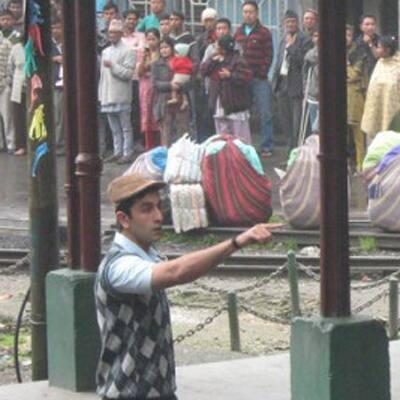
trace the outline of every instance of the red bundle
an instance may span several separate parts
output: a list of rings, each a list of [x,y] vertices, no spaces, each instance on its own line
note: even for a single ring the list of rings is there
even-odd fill
[[[228,135],[220,135],[214,140],[222,140],[226,142],[224,147],[216,154],[206,155],[203,160],[202,167],[202,182],[206,197],[214,218],[219,223],[223,225],[250,225],[256,223],[267,222],[272,213],[271,196],[271,181],[264,175],[260,175],[253,167],[238,147],[234,142],[235,138]]]

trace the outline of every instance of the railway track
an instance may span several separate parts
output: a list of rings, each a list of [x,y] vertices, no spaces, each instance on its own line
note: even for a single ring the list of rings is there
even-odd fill
[[[396,250],[400,251],[400,234],[394,233],[386,233],[374,227],[367,221],[351,221],[349,225],[349,232],[350,246],[355,247],[360,246],[360,239],[373,238],[378,249],[387,250]],[[319,230],[299,230],[284,226],[282,229],[278,229],[273,232],[275,240],[279,242],[294,241],[301,247],[308,246],[319,246],[320,240],[320,234]],[[210,234],[222,236],[234,236],[246,229],[242,227],[210,227],[200,231],[189,233],[189,235]],[[173,232],[173,225],[166,225],[163,229],[167,232]]]
[[[356,220],[354,219],[349,221],[349,232],[350,246],[359,248],[361,239],[374,239],[376,247],[383,250],[395,250],[400,251],[400,233],[386,233],[372,226],[368,220]],[[283,228],[274,231],[275,241],[282,242],[292,241],[297,243],[299,247],[310,246],[319,246],[320,235],[319,230],[302,230],[294,229],[289,226],[284,226]],[[193,237],[197,235],[203,235],[210,234],[223,237],[233,236],[243,231],[245,227],[210,227],[206,229],[189,232],[187,235]],[[28,229],[26,223],[10,224],[5,224],[0,222],[0,232],[15,232],[19,234],[26,232],[28,236]],[[166,232],[174,232],[172,225],[166,225],[163,227]],[[104,230],[106,235],[112,234],[113,228]],[[65,227],[61,227],[61,232],[65,231]]]
[[[216,273],[253,274],[257,274],[273,272],[279,267],[286,263],[287,260],[285,255],[254,255],[238,254],[227,259],[217,268]],[[351,272],[356,273],[370,273],[393,272],[400,269],[400,257],[366,256],[352,256],[350,259]],[[9,267],[25,257],[28,253],[28,249],[0,249],[0,267]],[[311,268],[315,271],[319,271],[319,257],[297,256],[297,261],[303,265]],[[170,259],[174,259],[182,255],[179,253],[164,254]]]

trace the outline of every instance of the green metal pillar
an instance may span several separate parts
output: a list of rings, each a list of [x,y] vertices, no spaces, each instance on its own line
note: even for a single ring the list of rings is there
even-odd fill
[[[47,135],[41,134],[39,130],[34,134],[30,136],[28,145],[29,159],[30,189],[30,227],[32,243],[31,286],[31,318],[32,340],[32,380],[45,380],[48,374],[47,367],[46,311],[45,300],[45,277],[49,271],[57,268],[59,264],[58,233],[58,214],[55,153],[54,144],[54,134],[51,67],[50,0],[37,0],[44,22],[38,26],[41,32],[44,57],[37,50],[35,56],[38,66],[37,74],[41,79],[43,86],[40,91],[38,100],[31,104],[31,114],[29,120],[31,125],[34,115],[38,113],[38,108],[43,106],[44,119]],[[27,15],[29,15],[29,2],[27,2]]]

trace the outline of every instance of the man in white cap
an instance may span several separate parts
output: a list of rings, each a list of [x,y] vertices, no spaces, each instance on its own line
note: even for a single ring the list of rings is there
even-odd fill
[[[268,243],[272,237],[270,230],[280,226],[279,224],[259,224],[235,237],[208,248],[190,253],[171,261],[164,260],[153,247],[154,242],[161,238],[163,218],[159,191],[166,183],[150,180],[137,173],[116,178],[108,187],[108,194],[115,207],[116,216],[119,226],[112,245],[99,267],[95,287],[96,305],[102,345],[97,372],[97,393],[104,399],[131,399],[176,400],[175,365],[169,306],[165,291],[166,288],[191,282],[211,271],[224,259],[239,249],[254,243]]]
[[[135,51],[121,41],[124,28],[123,22],[115,19],[111,21],[108,30],[108,34],[111,45],[102,51],[101,59],[100,82],[99,81],[98,95],[102,113],[106,113],[112,133],[114,150],[113,155],[105,159],[105,162],[131,163],[133,154],[133,131],[131,122],[132,82],[135,66]]]

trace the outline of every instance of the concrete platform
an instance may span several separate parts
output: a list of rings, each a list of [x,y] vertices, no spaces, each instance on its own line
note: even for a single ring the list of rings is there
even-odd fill
[[[290,400],[290,386],[289,353],[285,353],[276,355],[207,364],[194,365],[185,367],[179,367],[177,373],[178,395],[180,400],[245,400],[249,399],[256,400]],[[94,394],[84,393],[73,393],[49,387],[46,381],[35,383],[30,383],[19,385],[12,385],[0,387],[0,400],[94,400],[99,398]],[[400,400],[400,381],[398,377],[400,373],[400,340],[390,344],[391,361],[391,382],[392,400]]]

